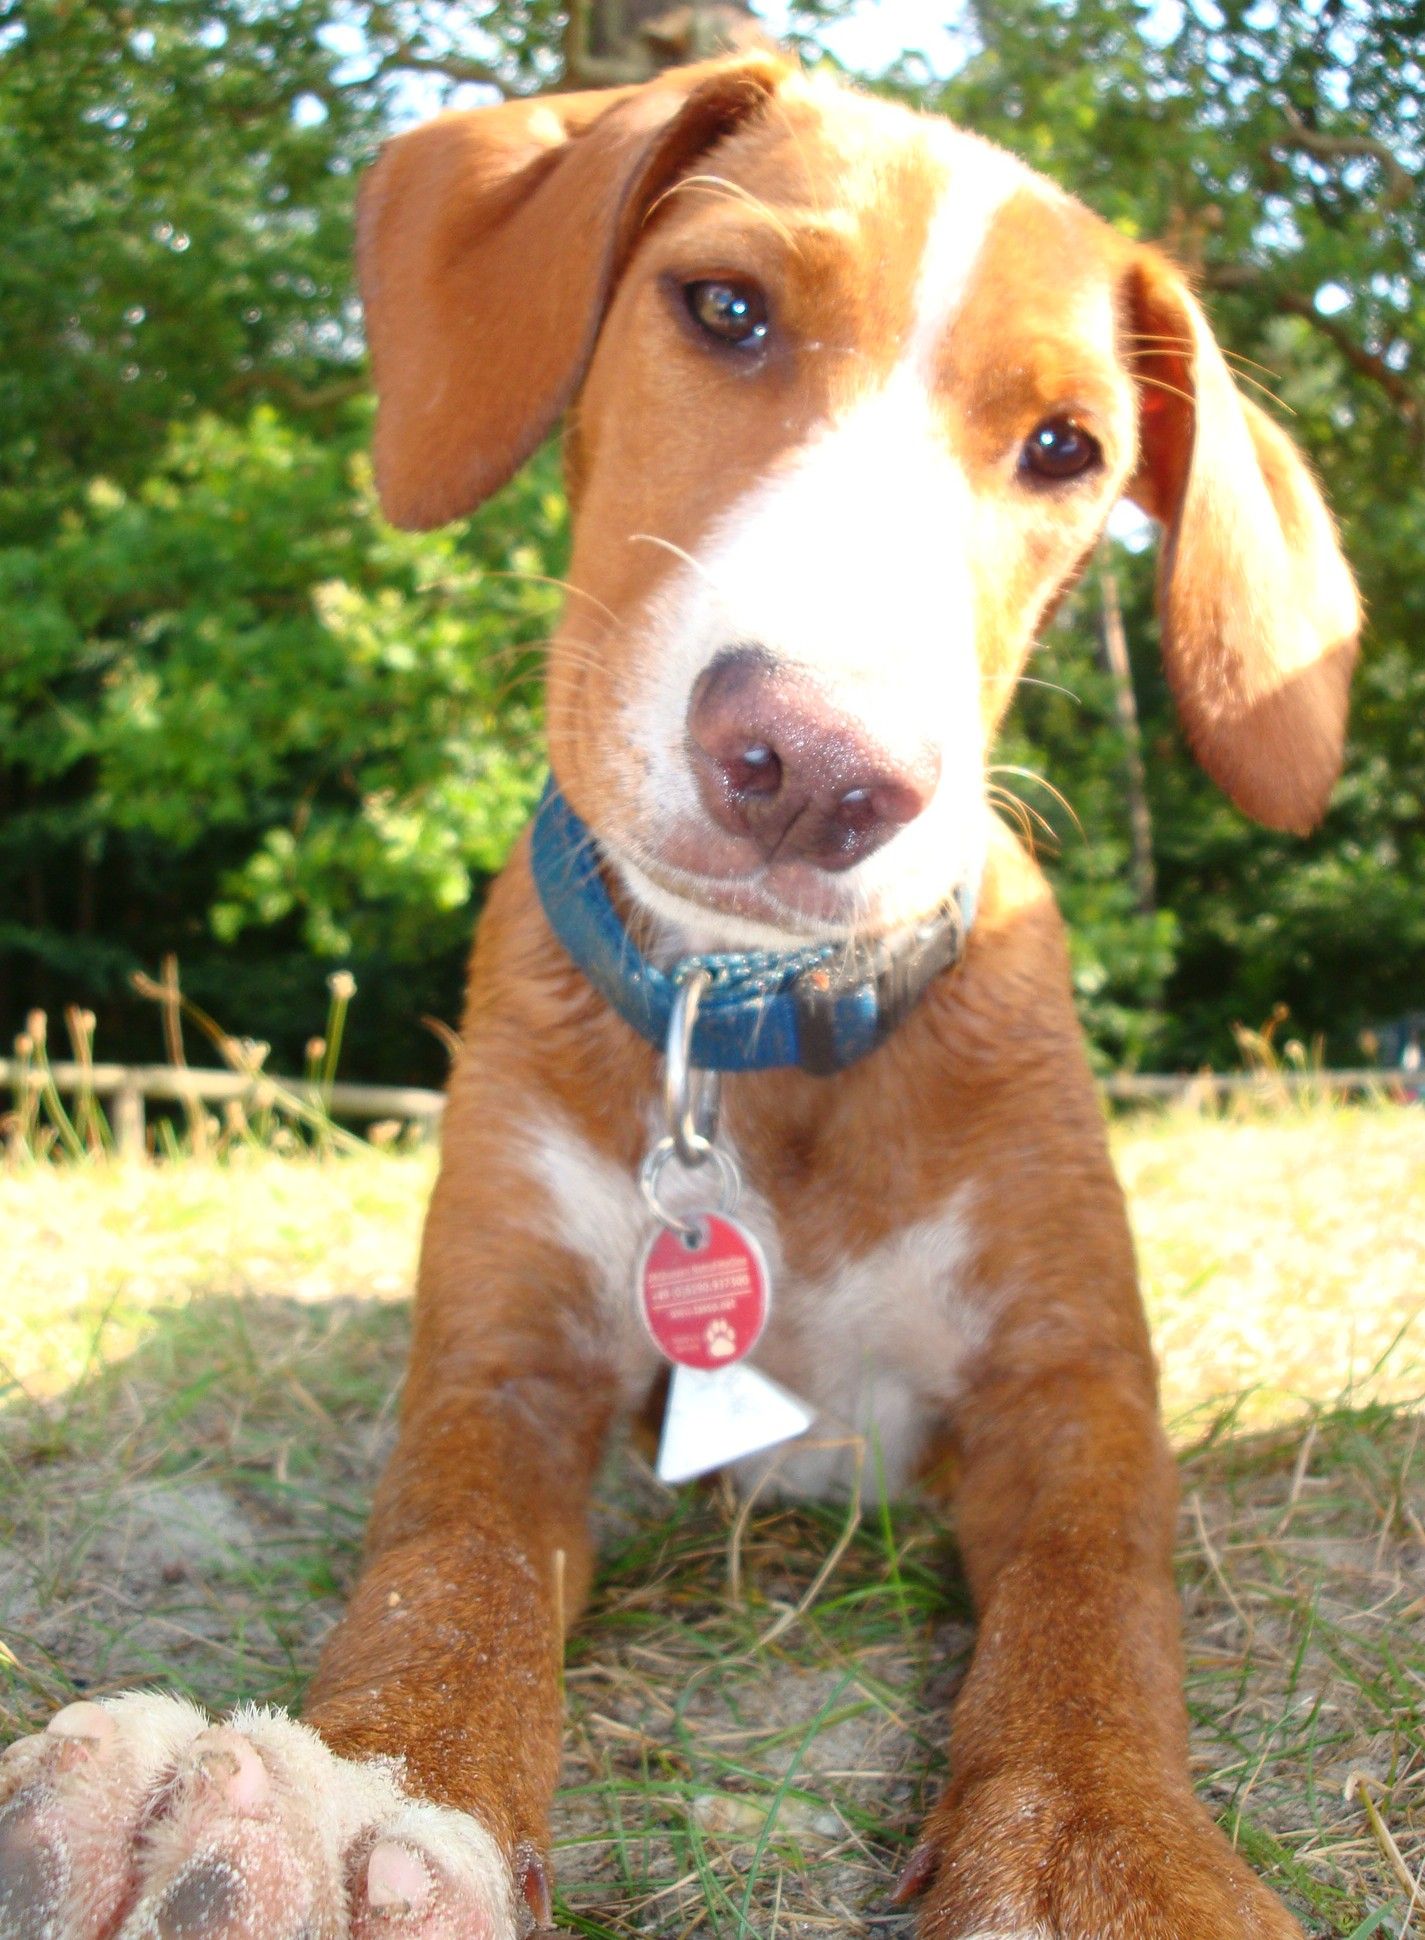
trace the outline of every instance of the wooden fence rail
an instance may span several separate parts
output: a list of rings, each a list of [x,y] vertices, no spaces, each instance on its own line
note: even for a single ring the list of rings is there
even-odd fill
[[[1099,1081],[1103,1093],[1114,1102],[1149,1101],[1211,1100],[1237,1096],[1269,1098],[1280,1095],[1315,1095],[1419,1098],[1425,1090],[1425,1072],[1410,1072],[1388,1067],[1332,1070],[1280,1070],[1268,1072],[1114,1073]]]
[[[0,1085],[16,1088],[25,1083],[36,1093],[52,1082],[63,1095],[85,1094],[113,1101],[110,1120],[116,1147],[122,1157],[142,1157],[145,1151],[145,1099],[205,1104],[238,1101],[248,1108],[261,1109],[286,1093],[310,1111],[360,1119],[409,1119],[430,1130],[440,1118],[444,1104],[443,1094],[431,1089],[338,1082],[326,1087],[301,1079],[196,1067],[144,1066],[57,1061],[41,1066],[16,1059],[0,1059]]]
[[[338,1081],[326,1088],[306,1080],[196,1067],[102,1065],[60,1061],[41,1066],[16,1059],[0,1059],[0,1085],[42,1091],[50,1081],[62,1095],[87,1094],[114,1101],[109,1120],[118,1152],[125,1157],[142,1157],[146,1141],[146,1098],[190,1104],[236,1101],[257,1110],[286,1094],[310,1111],[357,1119],[405,1119],[432,1131],[444,1110],[444,1095],[436,1090]],[[1377,1096],[1425,1096],[1425,1074],[1374,1068],[1353,1070],[1159,1074],[1115,1073],[1100,1081],[1105,1096],[1115,1103],[1200,1101],[1204,1103],[1234,1097],[1271,1099],[1282,1095]]]

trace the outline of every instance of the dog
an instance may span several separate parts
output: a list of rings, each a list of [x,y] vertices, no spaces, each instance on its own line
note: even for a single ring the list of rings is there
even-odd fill
[[[1176,1495],[1125,1215],[1075,1017],[1061,920],[1034,860],[985,808],[985,758],[1037,633],[1125,494],[1165,528],[1159,601],[1166,672],[1195,757],[1245,813],[1279,829],[1313,827],[1338,774],[1359,610],[1319,491],[1283,433],[1235,389],[1200,308],[1174,267],[976,136],[755,52],[674,71],[645,85],[451,113],[390,143],[362,190],[359,254],[378,396],[376,475],[390,517],[420,527],[463,516],[508,478],[562,420],[574,531],[569,600],[548,667],[549,797],[487,900],[424,1243],[400,1439],[376,1500],[360,1582],[321,1659],[303,1721],[249,1708],[216,1726],[179,1699],[146,1693],[71,1705],[0,1763],[0,1935],[7,1940],[510,1936],[549,1924],[548,1813],[559,1761],[561,1635],[590,1583],[589,1489],[614,1422],[641,1409],[667,1369],[657,1298],[664,1231],[694,1259],[721,1219],[737,1299],[706,1337],[739,1360],[724,1370],[674,1343],[665,1455],[814,1493],[848,1485],[845,1427],[875,1443],[890,1486],[950,1495],[980,1629],[953,1716],[950,1781],[901,1882],[927,1940],[1283,1940],[1301,1930],[1231,1849],[1191,1791],[1172,1553]],[[730,1375],[754,1383],[750,1442],[722,1401]],[[708,1070],[726,1073],[715,1127]]]

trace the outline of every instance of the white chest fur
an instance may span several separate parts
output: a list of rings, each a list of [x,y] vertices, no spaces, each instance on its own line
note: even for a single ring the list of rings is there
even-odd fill
[[[772,1209],[756,1191],[745,1186],[737,1215],[764,1247],[772,1279],[772,1315],[753,1362],[815,1407],[818,1422],[799,1442],[739,1464],[739,1480],[753,1487],[773,1470],[773,1485],[793,1494],[844,1492],[859,1472],[869,1490],[905,1488],[934,1420],[958,1393],[965,1363],[986,1336],[987,1316],[983,1305],[969,1296],[963,1279],[971,1247],[972,1186],[962,1183],[933,1214],[821,1275],[800,1274],[788,1262]],[[598,1296],[599,1341],[589,1347],[614,1356],[629,1407],[640,1404],[660,1365],[636,1312],[632,1283],[638,1259],[654,1228],[634,1178],[594,1150],[566,1121],[550,1116],[527,1128],[531,1172],[544,1191],[547,1218],[562,1244],[587,1264]]]

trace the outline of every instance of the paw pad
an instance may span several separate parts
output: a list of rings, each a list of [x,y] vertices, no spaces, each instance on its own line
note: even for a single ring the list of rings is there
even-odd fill
[[[380,1840],[372,1850],[367,1867],[367,1898],[372,1907],[387,1914],[401,1914],[419,1910],[430,1896],[432,1885],[429,1873],[417,1854],[407,1846],[391,1840]]]

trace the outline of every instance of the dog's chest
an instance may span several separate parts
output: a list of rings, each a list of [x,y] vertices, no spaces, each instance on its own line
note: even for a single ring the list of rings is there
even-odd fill
[[[799,1443],[739,1464],[739,1478],[750,1486],[772,1468],[776,1485],[796,1494],[839,1493],[863,1474],[868,1486],[898,1491],[909,1482],[937,1420],[961,1389],[967,1362],[984,1340],[988,1320],[966,1277],[972,1244],[973,1185],[962,1182],[932,1213],[859,1250],[820,1248],[816,1265],[798,1256],[768,1200],[745,1181],[737,1217],[760,1242],[773,1282],[770,1319],[752,1362],[816,1408],[817,1423]],[[595,1353],[614,1357],[628,1407],[640,1406],[661,1364],[640,1319],[634,1288],[639,1261],[655,1227],[634,1178],[595,1150],[567,1121],[550,1118],[530,1128],[529,1152],[555,1236],[585,1263],[597,1295]]]

